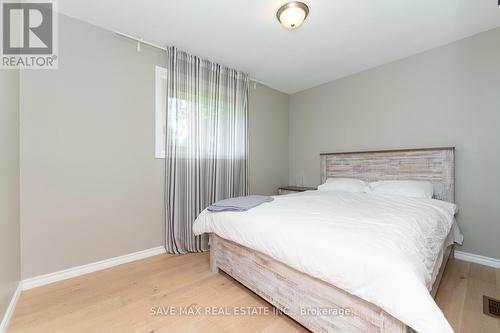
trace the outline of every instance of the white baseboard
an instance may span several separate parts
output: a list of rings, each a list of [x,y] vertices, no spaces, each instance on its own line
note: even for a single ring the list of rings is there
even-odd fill
[[[19,282],[17,287],[6,310],[2,319],[0,323],[0,333],[4,333],[7,331],[7,327],[11,318],[13,314],[19,297],[22,289],[22,284],[23,283]]]
[[[461,251],[454,250],[454,257],[457,259],[475,263],[479,264],[496,268],[500,268],[500,259],[492,258]]]
[[[123,264],[142,259],[152,256],[162,254],[166,252],[165,247],[161,246],[125,255],[100,261],[51,273],[22,280],[22,289],[25,290],[30,289],[66,279],[90,273]]]

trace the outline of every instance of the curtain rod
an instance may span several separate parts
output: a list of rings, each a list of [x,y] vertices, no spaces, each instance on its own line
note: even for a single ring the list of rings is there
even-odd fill
[[[141,51],[141,44],[147,45],[151,47],[165,51],[167,51],[167,48],[158,45],[147,41],[145,41],[141,38],[140,38],[127,34],[121,32],[115,31],[115,34],[122,37],[132,40],[137,42],[137,51]],[[260,84],[268,86],[264,82],[257,80],[253,78],[249,78],[250,80]]]

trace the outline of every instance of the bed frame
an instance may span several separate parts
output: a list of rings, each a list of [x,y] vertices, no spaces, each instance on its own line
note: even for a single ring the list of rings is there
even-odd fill
[[[224,239],[214,234],[210,234],[210,271],[215,272],[221,269],[274,306],[313,332],[381,332],[394,333],[413,332],[409,327],[377,306],[332,285],[303,273],[277,261],[264,254]],[[426,180],[434,184],[436,198],[454,202],[454,148],[429,148],[423,149],[377,151],[321,154],[321,176],[323,181],[330,177],[348,177],[362,179],[367,181],[403,179],[408,180]],[[443,262],[430,293],[435,296],[446,264],[453,251],[453,245],[444,250]],[[310,311],[331,311],[327,314],[303,313],[306,309]]]

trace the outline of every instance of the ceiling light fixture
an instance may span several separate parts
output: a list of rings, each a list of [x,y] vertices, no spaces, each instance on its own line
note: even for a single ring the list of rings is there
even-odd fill
[[[299,27],[304,21],[308,15],[309,11],[308,7],[305,3],[297,1],[293,1],[285,4],[279,8],[276,15],[278,20],[285,28],[290,29],[295,29]]]

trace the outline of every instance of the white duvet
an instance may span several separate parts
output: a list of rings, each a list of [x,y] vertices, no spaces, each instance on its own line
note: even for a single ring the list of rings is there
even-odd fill
[[[263,253],[291,267],[332,284],[379,306],[392,315],[419,332],[454,332],[428,291],[433,283],[435,267],[441,259],[440,252],[454,221],[455,205],[444,201],[359,193],[310,191],[304,193],[276,196],[274,201],[243,212],[215,212],[203,211],[196,220],[193,227],[195,234],[214,233],[222,237]]]

